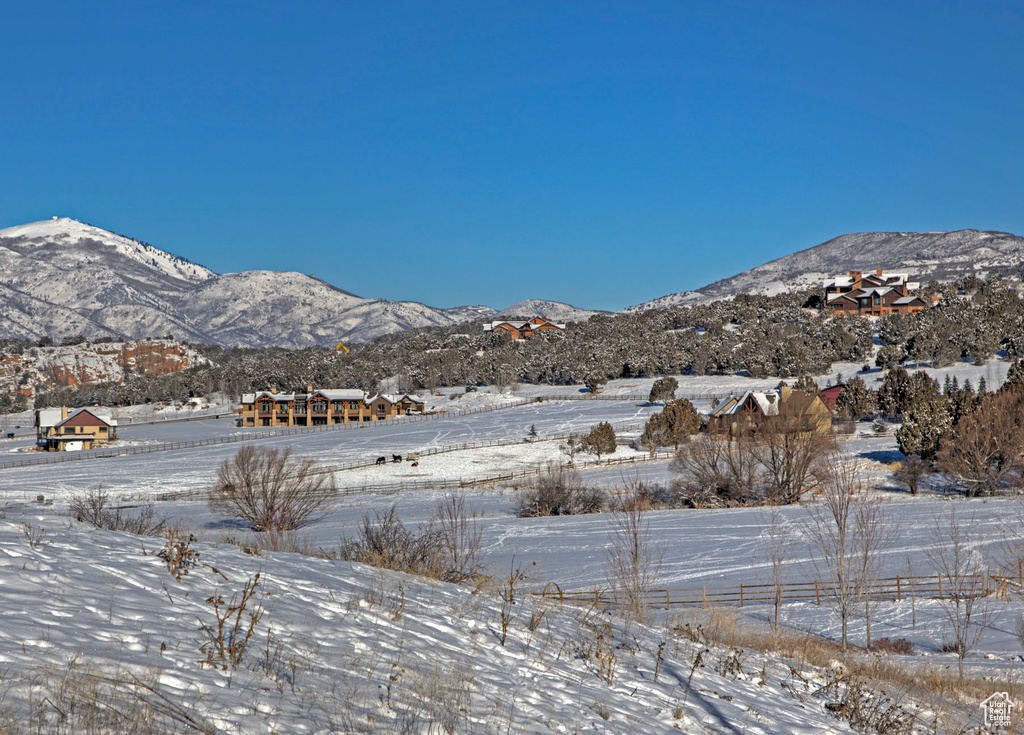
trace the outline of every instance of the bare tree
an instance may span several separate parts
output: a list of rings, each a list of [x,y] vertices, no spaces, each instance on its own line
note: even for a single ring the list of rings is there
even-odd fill
[[[871,581],[879,576],[882,565],[882,553],[892,546],[897,537],[900,526],[898,518],[886,514],[878,501],[861,499],[853,504],[853,541],[857,586],[864,610],[866,630],[866,646],[871,647]]]
[[[948,631],[953,638],[947,644],[957,654],[959,678],[963,679],[963,661],[976,647],[986,629],[993,621],[995,613],[987,597],[985,561],[976,539],[973,516],[964,522],[953,507],[946,513],[936,516],[932,538],[933,547],[928,556],[932,568],[942,581],[944,596],[939,599],[947,618]]]
[[[930,463],[923,460],[917,455],[911,455],[901,462],[897,470],[893,472],[893,478],[901,484],[906,485],[912,495],[917,495],[920,483],[925,476],[931,472],[931,467]]]
[[[835,438],[830,434],[822,434],[809,430],[803,417],[785,416],[767,416],[759,422],[754,436],[756,457],[767,475],[767,497],[774,502],[783,503],[798,502],[804,493],[814,487],[817,477],[816,471],[828,455],[835,453]]]
[[[810,508],[806,530],[812,546],[818,553],[819,557],[815,564],[819,574],[828,577],[830,594],[841,623],[841,643],[844,650],[847,646],[848,623],[857,601],[855,546],[853,536],[852,507],[854,494],[861,486],[857,459],[836,449],[818,469],[818,479],[821,489],[821,505]]]
[[[225,460],[218,468],[216,480],[210,495],[210,508],[250,522],[256,531],[283,531],[292,530],[320,519],[328,511],[336,492],[333,474],[320,470],[317,462],[310,458],[293,457],[291,446],[281,450],[255,447],[250,445],[239,450],[233,458]]]
[[[646,618],[646,594],[654,585],[660,572],[661,556],[652,546],[649,523],[645,504],[638,497],[642,490],[638,481],[626,487],[623,502],[611,515],[609,522],[610,544],[606,557],[606,572],[609,584],[624,599],[627,617],[642,623]],[[630,502],[629,495],[635,496]]]
[[[967,496],[991,495],[1007,480],[1020,474],[1022,467],[1021,455],[1024,450],[1024,395],[1009,391],[986,397],[975,410],[961,418],[945,439],[938,455],[941,468],[959,479],[965,487]]]
[[[761,499],[761,475],[760,466],[749,441],[733,441],[726,437],[716,437],[705,434],[676,453],[669,467],[670,472],[677,477],[673,482],[673,490],[696,507]]]
[[[563,444],[559,445],[559,450],[568,457],[570,467],[574,466],[574,457],[583,450],[583,443],[581,435],[570,433]]]
[[[450,582],[461,583],[479,574],[481,567],[479,559],[480,542],[482,532],[477,523],[475,514],[467,512],[464,494],[450,494],[439,500],[436,506],[434,520],[440,547],[443,554],[446,569],[442,573],[442,579]]]
[[[768,582],[772,596],[770,601],[773,609],[772,626],[777,633],[779,624],[781,606],[783,602],[786,583],[788,579],[795,546],[794,534],[779,509],[773,507],[768,513],[762,516],[761,538],[768,569]]]

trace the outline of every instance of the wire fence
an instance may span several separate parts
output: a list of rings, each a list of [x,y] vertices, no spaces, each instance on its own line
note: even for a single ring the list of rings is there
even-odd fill
[[[646,590],[641,595],[642,605],[667,609],[684,606],[739,606],[794,602],[813,602],[818,606],[835,598],[843,589],[831,581],[813,580],[802,582],[792,582],[781,585],[763,584],[742,584],[734,586],[705,586],[689,588],[666,588]],[[849,587],[846,592],[860,600],[885,601],[900,601],[906,598],[956,599],[975,598],[994,595],[1004,599],[1009,599],[1009,589],[1016,582],[1006,577],[986,571],[975,575],[963,575],[954,580],[940,574],[928,576],[900,576],[874,579]],[[604,589],[567,592],[549,587],[537,595],[556,598],[563,602],[604,607],[625,607],[630,598],[626,592]]]

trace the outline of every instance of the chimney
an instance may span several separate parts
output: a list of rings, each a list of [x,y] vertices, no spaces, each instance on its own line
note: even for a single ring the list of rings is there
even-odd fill
[[[882,278],[883,276],[883,269],[881,268],[876,268],[876,273],[877,277]]]
[[[313,388],[311,384],[309,385],[307,385],[307,394],[311,395],[313,391]]]
[[[861,279],[862,275],[862,271],[854,271],[849,271],[849,276],[852,280],[856,281]]]

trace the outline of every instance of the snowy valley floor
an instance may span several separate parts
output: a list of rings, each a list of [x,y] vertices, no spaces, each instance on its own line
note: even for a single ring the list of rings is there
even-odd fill
[[[0,733],[83,732],[82,722],[134,711],[137,732],[309,733],[383,732],[840,733],[854,730],[834,709],[846,700],[846,715],[876,707],[914,724],[890,732],[933,732],[974,732],[982,723],[979,701],[993,691],[1020,694],[1024,663],[1014,627],[1024,608],[1018,595],[991,602],[996,617],[967,663],[972,684],[957,697],[927,683],[955,672],[955,656],[940,650],[948,637],[942,605],[930,600],[877,603],[871,633],[914,643],[915,655],[895,657],[792,651],[786,656],[759,652],[769,612],[763,606],[719,611],[651,609],[650,625],[628,624],[602,611],[566,606],[525,593],[553,582],[568,591],[607,586],[608,515],[517,519],[514,487],[493,485],[464,491],[482,532],[482,556],[493,579],[474,586],[456,586],[351,563],[280,552],[250,556],[224,539],[246,537],[244,525],[211,511],[202,498],[220,462],[234,455],[239,443],[176,451],[0,470]],[[600,420],[633,427],[661,407],[635,401],[548,401],[497,411],[394,426],[261,439],[260,446],[285,447],[331,465],[470,442],[513,439],[517,444],[430,455],[415,469],[405,462],[337,473],[340,487],[413,480],[472,479],[528,469],[559,459],[558,441],[522,442],[531,424],[544,436],[586,429]],[[915,498],[893,485],[887,465],[900,459],[892,436],[875,437],[866,428],[846,446],[861,459],[870,491],[901,524],[897,542],[883,554],[885,574],[928,573],[936,519],[953,507],[972,522],[978,549],[994,569],[1019,537],[1024,512],[1016,499],[964,500],[931,487]],[[677,588],[764,582],[764,509],[650,511],[648,520],[662,563],[657,585]],[[197,564],[176,580],[159,554],[165,539],[105,531],[71,521],[65,514],[69,498],[101,485],[121,504],[138,507],[146,503],[193,533]],[[362,517],[392,506],[411,528],[428,520],[444,490],[341,496],[328,516],[300,532],[306,544],[331,548],[357,533]],[[137,445],[230,435],[238,430],[229,418],[189,423],[122,426],[122,440]],[[239,617],[239,632],[219,639],[241,643],[257,606],[263,611],[247,643],[225,667],[217,647],[217,594],[224,612],[259,573],[259,585]],[[784,630],[838,640],[838,620],[829,604],[794,603],[783,607]],[[858,700],[849,669],[889,663],[915,671],[919,686],[887,678],[890,700]],[[667,485],[669,465],[665,461],[582,471],[585,481],[613,488],[636,477]],[[722,377],[681,381],[680,394],[711,396],[778,383]],[[503,399],[492,391],[434,399],[434,406],[487,406]],[[799,544],[790,568],[792,579],[811,579],[818,573],[806,543]],[[809,509],[799,506],[780,509],[782,522],[800,537]],[[503,581],[516,566],[526,573],[511,604],[499,594]],[[650,390],[650,380],[610,384],[605,391],[634,397]],[[961,367],[960,378],[987,370],[989,386],[999,383],[1005,364]],[[0,459],[29,456],[23,439],[0,445]],[[864,642],[864,620],[856,615],[849,631],[854,645]],[[515,396],[529,398],[548,389],[523,387]]]

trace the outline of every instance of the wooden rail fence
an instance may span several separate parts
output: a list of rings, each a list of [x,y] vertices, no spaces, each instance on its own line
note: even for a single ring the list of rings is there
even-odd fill
[[[853,587],[853,592],[861,601],[865,598],[881,601],[915,598],[951,599],[955,597],[982,597],[994,594],[1007,597],[1012,580],[986,571],[980,574],[963,576],[956,587],[949,578],[941,575],[921,576],[900,576],[870,580],[859,588]],[[669,588],[646,590],[642,597],[645,605],[668,609],[681,606],[739,606],[772,603],[779,591],[773,584],[741,584],[737,586],[705,586],[690,588]],[[538,595],[555,598],[567,603],[614,607],[623,606],[627,598],[625,594],[607,589],[564,592],[559,589],[546,589]],[[827,581],[814,581],[788,583],[782,586],[780,598],[782,602],[812,602],[819,605],[835,596],[836,585]]]
[[[250,432],[223,437],[181,442],[176,442],[130,447],[124,447],[76,452],[61,452],[46,456],[7,461],[0,464],[1,469],[126,456],[184,449],[219,444],[245,442],[294,435],[335,431],[356,430],[383,425],[397,425],[449,417],[458,417],[484,413],[527,405],[532,400],[524,399],[488,406],[413,416],[396,417],[380,421],[336,424],[279,429],[262,432]]]

